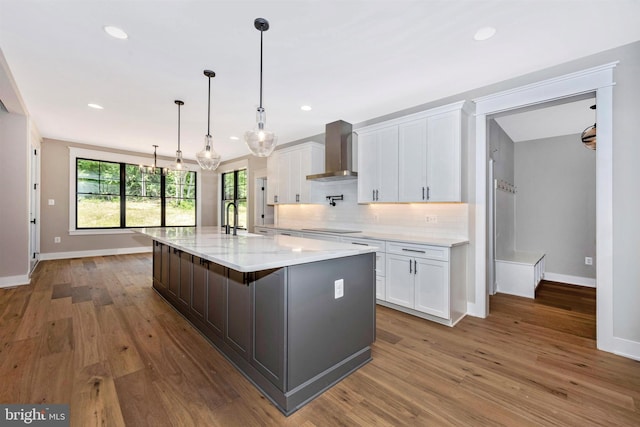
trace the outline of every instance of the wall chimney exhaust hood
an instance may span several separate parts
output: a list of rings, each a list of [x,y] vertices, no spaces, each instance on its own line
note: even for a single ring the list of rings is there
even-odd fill
[[[315,181],[332,181],[352,179],[357,179],[357,172],[352,171],[352,125],[344,121],[340,120],[326,125],[325,134],[325,173],[309,175],[305,179]]]

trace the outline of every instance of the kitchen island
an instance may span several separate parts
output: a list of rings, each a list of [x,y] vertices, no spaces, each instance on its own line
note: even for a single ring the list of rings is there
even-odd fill
[[[371,345],[375,337],[375,248],[286,236],[266,236],[247,234],[234,235],[221,234],[219,227],[167,228],[138,229],[153,240],[153,288],[187,319],[270,400],[287,416],[357,369],[371,360]]]

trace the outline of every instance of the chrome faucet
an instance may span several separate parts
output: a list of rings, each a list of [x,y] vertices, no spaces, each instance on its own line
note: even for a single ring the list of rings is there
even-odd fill
[[[237,235],[238,213],[238,209],[236,203],[232,202],[229,202],[226,207],[226,217],[225,234],[230,234],[229,215],[229,210],[230,206],[234,206],[234,217],[233,236]]]

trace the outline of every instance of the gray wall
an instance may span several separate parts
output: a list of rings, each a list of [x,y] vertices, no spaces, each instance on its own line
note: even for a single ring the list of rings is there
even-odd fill
[[[512,140],[494,119],[490,119],[488,128],[489,132],[488,145],[489,143],[489,155],[494,161],[494,178],[504,180],[514,185],[515,174],[514,176],[514,144]]]
[[[0,169],[1,196],[0,211],[0,278],[16,276],[27,276],[29,269],[29,193],[28,189],[29,179],[29,131],[27,118],[23,115],[9,113],[0,111],[0,146],[3,158],[2,165]]]
[[[515,143],[515,182],[518,189],[516,200],[516,249],[523,251],[540,251],[546,253],[546,272],[589,278],[596,278],[595,260],[596,250],[596,152],[583,147],[579,134]],[[588,266],[583,263],[586,256],[594,257],[594,265]]]

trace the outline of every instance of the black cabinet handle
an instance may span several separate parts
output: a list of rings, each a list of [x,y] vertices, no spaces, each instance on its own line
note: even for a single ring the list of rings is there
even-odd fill
[[[425,200],[425,187],[422,187],[422,200]]]
[[[414,260],[414,274],[417,274],[417,262],[418,261]]]
[[[431,187],[427,186],[427,200],[431,199],[430,198],[430,188]]]
[[[425,254],[426,252],[422,250],[410,249],[406,248],[402,248],[402,251],[417,253],[420,253]]]
[[[372,201],[375,201],[375,190],[372,190]]]
[[[411,275],[412,272],[412,261],[410,258],[409,263],[409,271]]]
[[[368,244],[364,243],[354,242],[350,242],[355,245],[369,246]]]

